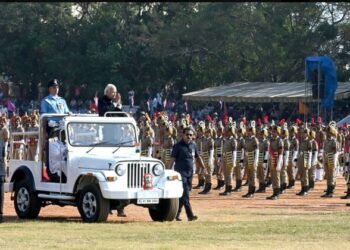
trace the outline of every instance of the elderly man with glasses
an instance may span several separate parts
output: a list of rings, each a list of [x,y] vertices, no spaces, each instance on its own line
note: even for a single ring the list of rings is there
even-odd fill
[[[177,221],[181,221],[180,215],[183,206],[185,207],[186,213],[189,221],[193,221],[199,219],[194,214],[192,210],[189,198],[189,194],[192,186],[192,182],[194,169],[194,161],[203,168],[205,167],[203,161],[199,155],[198,150],[196,144],[192,141],[194,133],[191,127],[184,128],[183,139],[181,140],[173,146],[170,163],[169,165],[172,166],[175,161],[175,165],[174,169],[181,174],[183,185],[183,194],[180,200],[180,204],[178,212],[176,218]]]

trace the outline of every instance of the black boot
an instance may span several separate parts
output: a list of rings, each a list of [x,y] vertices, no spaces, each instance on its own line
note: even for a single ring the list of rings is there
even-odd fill
[[[226,181],[222,180],[221,179],[219,188],[220,190],[225,187],[225,182]]]
[[[220,181],[218,178],[217,182],[217,186],[214,188],[212,189],[215,190],[220,190],[221,179]]]
[[[211,189],[212,184],[210,183],[206,183],[205,186],[204,190],[198,193],[201,194],[209,194]]]
[[[231,195],[232,191],[232,185],[226,185],[225,187],[225,191],[223,193],[219,193],[219,195],[226,196]]]
[[[267,197],[265,198],[271,200],[275,200],[279,199],[279,196],[280,190],[281,189],[277,188],[273,190],[273,192],[272,196]]]
[[[280,191],[281,195],[282,194],[286,193],[287,185],[288,184],[285,183],[281,184]]]
[[[303,186],[300,192],[295,195],[303,196],[307,195],[308,186],[307,188],[307,186]]]
[[[309,187],[308,191],[310,191],[314,190],[315,183],[314,180],[309,180]]]
[[[264,183],[259,183],[259,189],[255,192],[258,193],[265,193],[266,191],[266,184]]]
[[[332,189],[333,186],[329,185],[327,187],[326,193],[320,197],[325,198],[332,198],[333,196],[333,190],[334,188]]]
[[[200,189],[204,187],[205,179],[200,179],[197,186],[193,187],[193,189]]]
[[[293,189],[295,185],[295,180],[290,180],[288,184],[287,189]]]
[[[341,199],[350,199],[350,188],[347,189],[347,194],[346,195],[341,197]]]
[[[266,187],[271,187],[272,185],[272,180],[270,176],[267,180],[266,185]]]
[[[255,190],[255,186],[249,186],[248,193],[242,196],[244,198],[253,198],[254,196]]]
[[[241,192],[242,182],[242,180],[236,180],[236,185],[235,189],[231,190],[234,192]]]

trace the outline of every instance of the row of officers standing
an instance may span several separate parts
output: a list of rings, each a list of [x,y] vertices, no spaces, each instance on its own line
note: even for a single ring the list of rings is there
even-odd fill
[[[255,193],[265,193],[267,188],[272,186],[273,194],[266,199],[276,200],[289,189],[294,189],[296,179],[300,179],[301,187],[297,195],[304,196],[314,189],[317,175],[321,176],[321,180],[326,179],[327,187],[322,197],[333,197],[336,184],[336,179],[340,167],[340,163],[344,161],[344,175],[347,181],[347,192],[343,199],[350,199],[349,160],[349,128],[337,131],[336,122],[332,122],[326,127],[322,124],[310,126],[306,124],[299,126],[295,124],[289,126],[285,123],[279,127],[273,123],[257,126],[253,120],[247,127],[241,122],[238,126],[231,118],[225,127],[221,121],[211,123],[199,122],[195,128],[196,134],[195,141],[200,155],[203,160],[205,168],[197,166],[196,171],[198,175],[198,185],[192,189],[204,189],[198,194],[209,194],[211,189],[219,190],[224,189],[220,195],[227,196],[235,192],[241,192],[244,185],[248,185],[248,192],[242,197],[253,198]],[[190,125],[189,118],[185,117],[173,124],[165,114],[160,114],[156,120],[151,121],[147,114],[142,114],[139,120],[141,151],[143,155],[161,159],[169,169],[174,168],[169,163],[173,145],[182,138],[182,130]],[[217,184],[216,188],[212,188],[213,176],[216,176]],[[244,179],[248,180],[243,184]]]

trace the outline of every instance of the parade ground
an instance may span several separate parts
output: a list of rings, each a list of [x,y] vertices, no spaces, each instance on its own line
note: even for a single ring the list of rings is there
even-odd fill
[[[240,197],[248,191],[245,186],[241,193],[234,193],[230,196],[224,197],[218,195],[219,191],[212,190],[209,195],[199,195],[197,190],[192,190],[191,201],[195,214],[199,216],[199,221],[188,222],[184,213],[181,222],[176,221],[161,223],[152,221],[146,209],[132,205],[128,206],[125,210],[127,217],[122,219],[115,214],[110,215],[106,223],[83,223],[76,208],[70,207],[47,206],[42,209],[37,220],[21,220],[17,218],[9,193],[6,194],[4,223],[0,224],[0,249],[23,249],[24,244],[29,249],[177,249],[348,249],[350,241],[350,206],[346,206],[347,200],[340,199],[346,189],[344,178],[339,176],[337,180],[337,186],[333,198],[320,198],[325,188],[325,181],[316,183],[316,189],[303,198],[294,194],[301,189],[298,181],[295,190],[289,190],[276,201],[266,200],[267,196],[271,195],[271,188],[264,194],[258,194],[252,199],[247,199]]]

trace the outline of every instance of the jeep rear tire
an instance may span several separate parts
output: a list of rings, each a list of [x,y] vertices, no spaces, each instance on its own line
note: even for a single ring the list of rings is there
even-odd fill
[[[175,218],[177,214],[179,206],[179,200],[178,198],[175,198],[171,199],[161,199],[159,200],[159,204],[154,208],[149,208],[149,213],[153,221],[173,221]]]
[[[15,191],[14,204],[16,212],[18,217],[24,219],[32,219],[37,218],[37,217],[40,212],[41,208],[41,201],[36,194],[32,184],[31,183],[28,179],[24,179],[15,184]]]
[[[99,187],[95,184],[89,184],[82,189],[79,196],[78,207],[79,212],[82,218],[86,222],[99,222],[106,221],[108,217],[110,210],[110,200],[104,199],[100,191]]]

